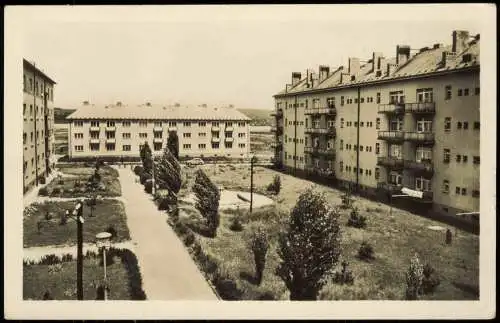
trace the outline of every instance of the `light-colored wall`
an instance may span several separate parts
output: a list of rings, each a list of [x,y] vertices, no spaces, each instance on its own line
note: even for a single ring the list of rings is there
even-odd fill
[[[71,158],[80,157],[111,156],[139,156],[139,146],[143,144],[147,141],[154,154],[161,154],[167,142],[169,127],[169,120],[148,120],[145,127],[139,125],[139,120],[130,120],[131,124],[130,127],[123,127],[123,120],[115,120],[115,151],[106,151],[106,136],[107,120],[94,120],[99,122],[99,134],[100,151],[90,151],[90,136],[91,120],[83,120],[83,127],[74,126],[76,122],[81,120],[73,120],[70,124],[68,150]],[[225,134],[227,121],[200,121],[206,122],[206,126],[200,126],[198,121],[185,121],[190,122],[190,126],[184,126],[184,121],[175,121],[177,132],[179,139],[179,157],[222,156],[233,158],[247,157],[250,152],[250,140],[249,123],[245,121],[228,121],[232,123],[232,148],[225,148],[226,139]],[[219,149],[212,148],[212,122],[219,122]],[[154,121],[161,121],[162,139],[154,139]],[[160,150],[154,150],[154,142],[161,142],[162,146]],[[131,145],[131,151],[123,151],[123,145]],[[83,138],[79,139],[75,138],[75,133],[83,133]],[[123,139],[123,133],[130,133],[130,139]],[[83,146],[83,151],[76,151],[76,145]],[[147,133],[147,138],[140,138],[140,133]],[[183,133],[191,133],[191,138],[185,138]],[[198,144],[206,144],[206,149],[199,148]],[[184,148],[184,144],[192,144],[190,149]],[[206,133],[205,137],[199,136],[199,133]],[[239,133],[244,133],[243,138],[238,136]],[[238,122],[244,123],[244,126],[239,126]],[[239,144],[244,144],[244,147],[239,147]]]

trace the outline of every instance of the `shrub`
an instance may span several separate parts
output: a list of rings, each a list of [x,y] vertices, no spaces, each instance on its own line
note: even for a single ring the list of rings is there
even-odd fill
[[[152,178],[151,174],[147,173],[148,172],[144,172],[140,174],[140,183],[144,185],[147,180],[151,180]]]
[[[60,217],[60,221],[59,223],[60,225],[64,225],[67,224],[67,218],[66,214],[62,213]]]
[[[49,195],[48,190],[46,187],[43,187],[39,189],[38,195],[41,196],[47,196]]]
[[[440,283],[440,280],[435,270],[430,264],[426,264],[423,268],[422,288],[422,292],[425,294],[429,294],[434,292],[437,287]]]
[[[147,180],[144,184],[144,188],[145,190],[148,194],[152,194],[153,184],[152,180]]]
[[[117,237],[117,232],[113,225],[109,225],[107,229],[106,228],[106,232],[110,233],[111,235],[111,239],[116,239]]]
[[[372,260],[375,258],[374,255],[374,251],[372,245],[367,242],[363,241],[359,249],[358,250],[358,257],[359,259],[367,261]]]
[[[61,262],[61,259],[54,254],[49,254],[43,256],[40,261],[39,264],[44,265],[53,265],[57,264]]]
[[[193,186],[193,191],[197,197],[197,201],[195,206],[205,219],[207,223],[207,226],[210,231],[210,236],[215,237],[217,233],[217,229],[220,223],[219,205],[220,193],[218,188],[208,177],[203,170],[199,169],[196,172],[195,182]]]
[[[239,232],[243,230],[243,226],[240,219],[240,216],[237,214],[232,217],[231,223],[229,229],[236,232]]]
[[[354,282],[354,277],[351,270],[348,269],[349,264],[347,261],[343,261],[341,265],[343,269],[339,272],[335,272],[333,278],[333,282],[339,284],[343,285],[344,284],[352,285]]]
[[[255,265],[256,271],[256,277],[257,285],[261,283],[266,260],[266,255],[269,248],[269,240],[268,236],[260,225],[253,233],[250,241],[251,245],[251,249],[254,256]]]
[[[341,203],[341,208],[346,209],[351,208],[354,202],[350,191],[346,191],[341,197],[342,205]]]
[[[51,294],[50,291],[46,290],[48,291],[45,291],[42,297],[42,300],[54,300],[54,299]]]
[[[39,181],[39,183],[43,185],[44,184],[46,184],[46,180],[44,176],[40,176]]]
[[[136,175],[139,176],[144,172],[144,170],[142,166],[135,166],[133,170]]]
[[[275,175],[272,182],[268,185],[267,190],[268,192],[272,192],[277,195],[278,194],[279,194],[281,187],[281,180],[279,175]]]
[[[354,208],[351,210],[350,217],[347,224],[348,226],[358,228],[365,228],[366,226],[366,217],[361,215],[359,215],[359,212],[357,208]]]
[[[423,272],[423,267],[418,258],[418,254],[415,254],[412,258],[408,269],[406,273],[406,300],[417,300],[419,296],[422,286],[422,282],[424,277]]]
[[[71,254],[64,254],[61,259],[62,262],[69,262],[73,260],[73,255]]]
[[[62,194],[62,190],[58,187],[56,187],[52,190],[52,194],[50,195],[57,195]]]
[[[192,245],[193,244],[195,240],[195,236],[193,232],[189,230],[186,234],[184,238],[183,239],[184,244],[188,247]]]

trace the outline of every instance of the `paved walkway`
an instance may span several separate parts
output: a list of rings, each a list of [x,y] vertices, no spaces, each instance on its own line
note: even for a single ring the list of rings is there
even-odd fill
[[[217,300],[217,297],[197,267],[183,244],[172,229],[166,222],[166,213],[158,211],[150,195],[146,195],[142,185],[135,182],[135,176],[129,168],[116,168],[119,173],[125,207],[127,215],[127,222],[134,245],[134,250],[139,262],[143,279],[143,287],[149,300]]]

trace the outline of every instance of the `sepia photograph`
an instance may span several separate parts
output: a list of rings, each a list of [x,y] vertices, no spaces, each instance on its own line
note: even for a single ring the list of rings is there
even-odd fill
[[[4,317],[12,319],[108,319],[363,318],[491,318],[495,316],[496,176],[496,19],[494,4],[400,4],[316,5],[8,6],[5,11],[4,112],[4,215]]]

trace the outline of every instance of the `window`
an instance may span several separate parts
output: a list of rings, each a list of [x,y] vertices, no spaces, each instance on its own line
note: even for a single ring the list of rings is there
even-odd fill
[[[162,143],[155,142],[154,144],[153,142],[153,147],[154,151],[160,151],[162,148]]]
[[[75,151],[81,152],[82,150],[83,152],[83,146],[81,145],[75,145]]]
[[[376,103],[379,104],[380,104],[381,100],[381,95],[382,94],[378,93],[376,95]]]
[[[170,121],[169,123],[169,127],[176,127],[176,124],[178,124],[174,121]]]
[[[343,150],[343,141],[341,138],[340,143],[340,150]]]
[[[465,89],[464,90],[464,96],[469,96],[469,89],[467,88]]]
[[[83,121],[74,121],[74,126],[77,127],[83,127]]]
[[[431,181],[422,177],[417,177],[415,180],[415,187],[417,190],[424,191],[431,191]]]
[[[444,156],[443,161],[445,163],[449,163],[450,161],[450,149],[444,149],[443,152]]]
[[[354,100],[354,104],[355,102],[357,105],[358,101],[358,98],[355,98]]]
[[[27,133],[23,133],[23,144],[26,144],[27,138]]]
[[[83,133],[75,133],[74,135],[75,139],[83,139]]]
[[[341,118],[340,124],[340,128],[343,128],[344,126],[344,118]]]
[[[452,90],[451,85],[447,85],[445,88],[445,100],[450,100],[452,96]]]
[[[225,142],[225,148],[229,148],[227,149],[232,148],[232,142]]]
[[[245,138],[246,136],[246,134],[244,133],[238,133],[238,138]]]
[[[186,127],[190,127],[191,126],[191,122],[183,122],[183,126]]]
[[[123,133],[122,136],[123,139],[130,139],[131,138],[131,134],[129,133]]]
[[[198,144],[198,148],[201,149],[206,149],[206,144]]]
[[[460,193],[460,187],[457,186],[455,192],[458,196]]]
[[[131,151],[131,145],[123,145],[122,150],[125,151]]]
[[[139,121],[139,127],[147,127],[147,121]]]
[[[91,121],[91,127],[99,127],[99,121]]]
[[[226,124],[226,127],[232,127],[233,126],[232,122],[226,122],[225,126]]]
[[[405,97],[403,91],[391,91],[389,94],[389,103],[391,104],[404,103],[405,99]]]
[[[241,143],[237,146],[239,146],[239,148],[245,148],[246,144],[245,143]]]
[[[204,137],[202,138],[206,137],[206,133],[205,132],[202,132],[198,133],[199,138],[200,137]]]
[[[449,180],[443,180],[442,193],[448,194],[449,192]]]
[[[462,96],[463,94],[463,93],[462,89],[458,89],[458,93],[457,94],[458,96]]]
[[[416,93],[417,97],[417,102],[420,103],[429,102],[433,102],[433,89],[431,88],[427,88],[423,89],[417,89]]]
[[[477,87],[475,89],[475,95],[479,95],[480,93],[480,89],[481,88]]]
[[[420,119],[421,120],[417,120],[417,132],[421,133],[424,132],[432,132],[432,120]],[[402,130],[402,122],[400,128],[399,130]]]
[[[91,143],[90,146],[90,150],[93,151],[98,151],[100,150],[99,143]]]
[[[163,132],[159,131],[155,131],[154,134],[154,138],[159,139],[163,138],[162,137]]]
[[[238,126],[241,127],[245,127],[245,122],[238,122]]]
[[[463,129],[466,130],[468,129],[468,122],[463,122]]]
[[[23,116],[26,115],[26,104],[23,104]]]
[[[363,173],[363,169],[360,168],[359,171],[362,176]]]
[[[109,151],[114,151],[115,149],[115,143],[107,143],[106,146],[106,150]]]
[[[461,162],[461,155],[456,155],[456,161],[457,163]]]
[[[91,139],[99,139],[99,132],[97,131],[91,131],[90,134]]]
[[[154,123],[154,127],[162,127],[162,122],[160,121],[155,121]]]
[[[219,143],[217,142],[212,142],[211,146],[212,144],[212,149],[218,149],[219,147]]]
[[[473,156],[473,164],[479,165],[480,163],[480,156]]]
[[[344,106],[344,96],[341,96],[341,106]]]
[[[107,127],[115,127],[115,122],[113,121],[107,121]]]
[[[473,190],[472,193],[472,197],[478,198],[480,195],[480,191],[478,190]]]
[[[364,122],[360,122],[360,127],[363,127],[364,126]]]
[[[444,124],[444,131],[446,132],[450,132],[451,128],[451,117],[445,117]]]
[[[462,161],[463,163],[467,163],[468,159],[468,156],[467,155],[463,155],[462,157]]]
[[[131,126],[131,122],[129,121],[123,121],[122,124],[123,127],[130,127]]]
[[[474,130],[479,130],[480,128],[480,122],[474,122],[473,127]]]
[[[358,145],[354,145],[354,150],[356,151],[358,147],[356,146]]]
[[[183,133],[183,138],[191,138],[191,133]]]
[[[462,195],[465,195],[463,196],[467,195],[467,191],[466,188],[462,188],[461,191]]]
[[[429,161],[432,160],[432,148],[428,147],[418,146],[416,150],[416,160],[417,162],[421,162],[427,160]]]
[[[379,168],[375,168],[375,178],[377,181],[380,177],[380,170]]]
[[[402,146],[400,145],[390,145],[389,148],[389,156],[395,158],[400,159],[402,156]]]
[[[402,131],[403,124],[403,120],[401,117],[397,117],[395,118],[391,118],[389,122],[389,130],[392,131]],[[418,127],[418,122],[417,124],[417,129]]]
[[[183,149],[190,149],[191,148],[191,144],[183,144]]]
[[[363,148],[362,144],[359,148],[359,149],[362,153],[363,150]]]
[[[462,122],[458,121],[460,122],[457,122],[457,129],[462,129]]]
[[[142,138],[147,138],[147,133],[139,133],[139,137]]]
[[[232,138],[232,136],[233,132],[225,132],[225,137],[228,138]]]
[[[380,129],[380,118],[376,118],[376,129]]]

